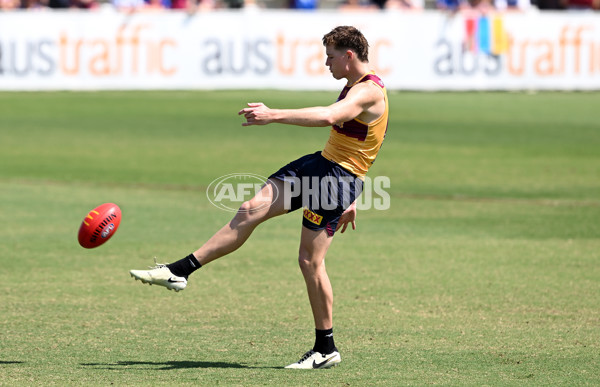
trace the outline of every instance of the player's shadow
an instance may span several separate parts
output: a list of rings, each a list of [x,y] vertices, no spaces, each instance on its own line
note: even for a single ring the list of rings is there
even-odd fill
[[[255,367],[237,363],[198,361],[177,361],[155,362],[131,361],[120,361],[113,363],[81,363],[82,366],[89,367],[93,367],[98,369],[117,370],[121,370],[129,368],[134,369],[157,370],[171,370],[197,368],[241,368],[245,369],[254,368],[276,368],[274,367]]]
[[[22,364],[25,362],[21,361],[6,361],[0,360],[0,365],[7,364]]]

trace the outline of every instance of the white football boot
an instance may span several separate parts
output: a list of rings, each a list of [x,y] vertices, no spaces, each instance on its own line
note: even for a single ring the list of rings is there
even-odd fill
[[[187,284],[187,279],[184,277],[180,277],[173,274],[165,264],[158,264],[155,260],[156,267],[150,267],[150,270],[130,270],[130,275],[136,279],[148,284],[153,285],[153,284],[163,286],[170,290],[174,290],[177,292],[186,288]]]
[[[337,350],[331,353],[326,355],[311,350],[306,352],[298,362],[289,365],[284,368],[289,369],[320,369],[329,368],[335,366],[341,362],[341,356]]]

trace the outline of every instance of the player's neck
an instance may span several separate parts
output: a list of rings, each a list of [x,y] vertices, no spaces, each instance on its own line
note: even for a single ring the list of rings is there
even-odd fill
[[[356,68],[349,72],[348,76],[346,77],[347,81],[347,86],[351,86],[361,79],[364,75],[372,71],[369,66],[368,63],[360,63],[362,64],[356,67]]]

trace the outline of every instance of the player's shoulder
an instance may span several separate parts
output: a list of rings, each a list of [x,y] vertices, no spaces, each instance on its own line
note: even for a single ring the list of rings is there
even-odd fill
[[[362,79],[362,83],[372,84],[375,85],[380,88],[385,88],[385,85],[383,81],[377,74],[373,73],[369,74],[368,74]]]
[[[354,93],[358,97],[362,99],[372,100],[372,101],[380,99],[384,96],[384,87],[381,86],[376,82],[370,80],[363,82],[358,83],[349,91]]]

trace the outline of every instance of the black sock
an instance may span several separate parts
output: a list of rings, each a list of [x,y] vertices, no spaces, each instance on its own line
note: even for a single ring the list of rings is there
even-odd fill
[[[315,344],[312,351],[319,352],[325,355],[329,354],[337,350],[334,343],[333,334],[333,329],[322,330],[316,329],[316,337]]]
[[[167,267],[174,275],[187,278],[191,274],[202,266],[197,260],[193,254],[191,254],[186,257],[180,260],[173,263],[167,265]]]

